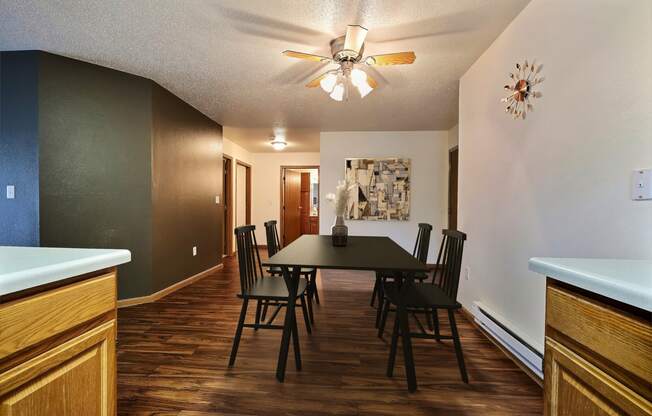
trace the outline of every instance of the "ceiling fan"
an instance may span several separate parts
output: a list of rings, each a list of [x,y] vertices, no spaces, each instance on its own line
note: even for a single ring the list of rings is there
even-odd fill
[[[336,101],[348,100],[352,87],[356,88],[362,99],[377,86],[377,82],[365,72],[355,66],[363,63],[370,66],[378,66],[408,64],[412,64],[416,58],[415,53],[411,51],[368,56],[363,59],[364,43],[368,30],[360,25],[348,25],[346,35],[338,37],[330,42],[332,57],[328,57],[288,50],[284,51],[283,56],[325,63],[333,63],[338,64],[339,68],[328,71],[306,84],[309,89],[319,86]]]

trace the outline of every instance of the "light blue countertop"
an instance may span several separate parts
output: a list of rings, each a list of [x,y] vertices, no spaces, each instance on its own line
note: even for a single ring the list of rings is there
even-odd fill
[[[131,253],[127,250],[105,249],[48,248],[40,247],[24,247],[0,246],[0,296],[69,278],[125,263],[131,262]]]
[[[529,260],[529,266],[530,270],[594,293],[652,312],[652,260],[599,259],[581,258],[540,258],[536,257]]]

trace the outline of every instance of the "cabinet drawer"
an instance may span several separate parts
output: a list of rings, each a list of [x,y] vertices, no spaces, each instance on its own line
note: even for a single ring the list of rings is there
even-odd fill
[[[115,416],[115,320],[111,320],[36,357],[4,372],[0,372],[0,416]]]
[[[652,324],[621,312],[596,300],[579,295],[557,286],[549,285],[547,289],[546,314],[546,322],[547,326],[563,334],[573,341],[582,345],[592,352],[605,358],[618,366],[644,380],[652,380]]]
[[[0,304],[0,359],[29,347],[96,317],[115,309],[116,305],[116,276],[114,271],[97,277],[4,304]]]
[[[620,415],[643,416],[652,414],[652,404],[644,398],[593,365],[566,347],[550,338],[546,338],[545,369],[545,389],[546,393],[545,404],[545,416],[597,416]]]

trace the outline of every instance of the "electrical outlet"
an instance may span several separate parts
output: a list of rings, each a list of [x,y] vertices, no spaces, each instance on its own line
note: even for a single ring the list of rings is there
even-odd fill
[[[192,255],[195,256],[197,255],[197,247],[195,246],[193,246],[192,251]]]
[[[466,266],[468,267],[465,267],[465,280],[467,280],[467,282],[470,278],[470,267]]]
[[[15,186],[13,185],[7,185],[6,188],[6,199],[14,199],[15,197]]]
[[[632,175],[631,188],[631,200],[652,200],[652,169],[641,169],[633,171]]]

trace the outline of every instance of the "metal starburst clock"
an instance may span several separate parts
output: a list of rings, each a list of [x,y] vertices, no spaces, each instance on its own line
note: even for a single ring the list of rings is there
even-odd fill
[[[532,99],[541,97],[541,92],[535,91],[534,87],[545,80],[540,74],[543,64],[528,63],[526,59],[523,63],[515,63],[516,71],[509,74],[510,83],[503,87],[509,94],[500,101],[506,104],[505,111],[516,119],[525,119],[528,112],[533,110]]]

